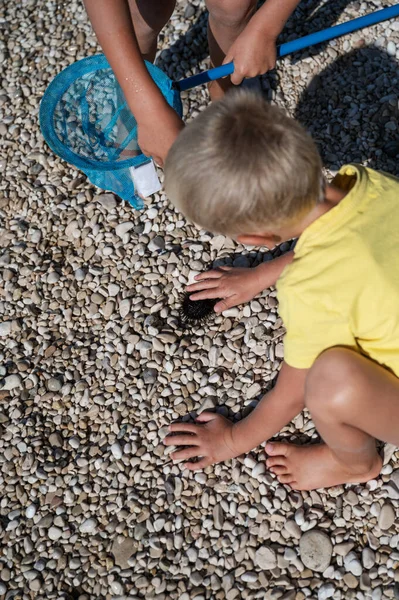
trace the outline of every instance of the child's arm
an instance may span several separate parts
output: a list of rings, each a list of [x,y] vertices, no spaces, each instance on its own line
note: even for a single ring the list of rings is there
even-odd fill
[[[199,462],[187,462],[184,466],[191,470],[201,469],[214,463],[221,462],[240,455],[249,451],[275,435],[299,413],[304,407],[304,390],[308,369],[297,369],[283,363],[276,385],[271,391],[267,393],[248,417],[234,424],[222,416],[215,413],[205,412],[200,414],[196,420],[204,424],[175,423],[170,426],[170,431],[177,435],[169,436],[164,439],[164,444],[170,446],[191,446],[173,453],[171,457],[175,460],[184,460],[200,457]]]
[[[239,85],[245,77],[254,77],[265,73],[276,65],[276,41],[290,15],[298,5],[300,0],[267,0],[263,6],[255,13],[244,30],[232,45],[225,58],[224,63],[233,61],[235,68],[231,80],[234,84]]]
[[[189,297],[194,300],[198,300],[210,298],[220,298],[221,300],[215,305],[214,310],[220,312],[237,305],[245,303],[251,300],[265,289],[270,287],[275,284],[285,267],[292,262],[295,253],[291,251],[275,259],[261,264],[254,268],[245,268],[223,267],[202,273],[194,278],[199,282],[187,287],[188,292],[196,292]]]
[[[163,163],[169,149],[183,126],[182,122],[174,110],[170,108],[150,76],[142,59],[133,26],[127,0],[84,0],[85,7],[100,44],[123,91],[128,104],[138,123],[138,140],[140,148],[145,154],[152,155],[159,164]]]

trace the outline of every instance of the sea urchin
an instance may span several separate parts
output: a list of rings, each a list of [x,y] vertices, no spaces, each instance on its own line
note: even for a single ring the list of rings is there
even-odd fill
[[[214,313],[214,307],[218,300],[219,299],[190,300],[190,293],[186,293],[181,296],[180,318],[183,324],[187,326],[192,326],[207,321]]]

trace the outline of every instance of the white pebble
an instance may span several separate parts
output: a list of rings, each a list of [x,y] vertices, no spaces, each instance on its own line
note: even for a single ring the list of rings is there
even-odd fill
[[[114,457],[114,458],[118,460],[122,458],[123,454],[122,449],[119,443],[115,442],[111,447],[111,452]]]
[[[95,530],[97,526],[97,520],[93,518],[88,518],[90,519],[87,519],[80,525],[79,530],[82,533],[94,533]]]
[[[37,511],[37,506],[34,504],[32,504],[28,506],[25,512],[26,518],[28,519],[32,519],[35,515]]]

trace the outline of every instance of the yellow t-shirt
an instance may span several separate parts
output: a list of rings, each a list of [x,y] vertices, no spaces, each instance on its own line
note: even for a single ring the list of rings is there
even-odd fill
[[[294,261],[286,267],[277,284],[280,312],[287,331],[285,339],[285,361],[295,368],[309,368],[321,352],[333,346],[346,346],[358,351],[390,369],[399,377],[399,179],[358,165],[347,165],[342,167],[333,182],[339,187],[349,191],[343,200],[335,207],[312,223],[302,234],[296,244]]]

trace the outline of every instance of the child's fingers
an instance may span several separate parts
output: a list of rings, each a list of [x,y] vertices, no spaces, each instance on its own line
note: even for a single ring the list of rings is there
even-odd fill
[[[220,298],[221,294],[220,290],[217,288],[214,288],[207,290],[190,295],[190,300],[194,300],[215,299]]]
[[[215,312],[219,313],[224,311],[237,305],[237,301],[236,297],[237,296],[233,295],[229,297],[222,300],[215,304],[214,309]]]
[[[204,280],[200,282],[192,284],[191,284],[186,288],[188,292],[200,290],[210,289],[218,287],[219,283],[219,279],[211,279],[207,280]]]
[[[197,436],[188,434],[180,435],[169,436],[165,437],[163,441],[164,445],[169,446],[175,446],[186,445],[184,446],[193,445],[197,445],[201,442]]]
[[[208,422],[213,420],[217,418],[219,414],[212,412],[205,411],[201,413],[196,417],[196,421],[204,422]]]
[[[210,279],[219,278],[223,275],[222,274],[219,269],[212,269],[214,270],[206,271],[204,272],[199,274],[194,277],[195,280],[200,281],[206,279]],[[222,267],[219,268],[222,269]]]
[[[197,447],[193,447],[195,448],[187,448],[183,450],[178,451],[171,454],[171,457],[173,461],[177,461],[195,458],[201,455],[201,450]]]
[[[178,423],[172,423],[169,427],[169,431],[172,432],[185,432],[197,434],[199,429],[200,428],[196,425],[192,423],[185,423],[182,422]]]

